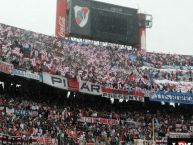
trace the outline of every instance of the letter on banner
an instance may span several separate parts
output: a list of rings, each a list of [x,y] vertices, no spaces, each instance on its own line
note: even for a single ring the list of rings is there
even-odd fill
[[[185,104],[193,104],[193,99],[192,101],[193,95],[190,93],[185,93],[171,92],[167,92],[160,91],[156,92],[156,94],[153,94],[150,98],[151,101],[157,101],[161,102],[162,101],[167,102],[171,102]]]
[[[67,79],[67,78],[61,76],[53,75],[52,75],[48,73],[43,72],[42,76],[43,74],[43,83],[44,83],[57,88],[68,90]]]
[[[89,94],[98,95],[102,95],[101,86],[99,84],[95,84],[90,82],[82,81],[80,81],[79,89],[80,91],[81,92]]]

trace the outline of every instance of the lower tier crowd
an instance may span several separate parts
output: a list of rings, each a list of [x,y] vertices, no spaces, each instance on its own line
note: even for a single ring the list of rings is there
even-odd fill
[[[116,101],[112,104],[109,99],[102,98],[98,96],[93,96],[72,92],[70,94],[64,91],[40,84],[26,83],[20,85],[9,82],[5,82],[0,85],[0,108],[4,107],[4,111],[1,110],[0,133],[11,136],[34,137],[46,137],[55,138],[64,144],[68,144],[72,145],[88,143],[111,145],[117,145],[121,144],[125,145],[130,144],[128,145],[134,144],[134,139],[151,140],[159,140],[168,136],[170,132],[180,133],[184,133],[192,135],[193,127],[193,117],[192,106],[185,106],[181,105],[174,108],[173,106],[148,103],[130,102],[126,102],[120,103]],[[91,123],[88,119],[81,122],[82,117],[91,117],[95,119],[98,118],[98,121]],[[117,123],[104,122],[105,119],[112,120]],[[104,121],[99,121],[100,117]]]

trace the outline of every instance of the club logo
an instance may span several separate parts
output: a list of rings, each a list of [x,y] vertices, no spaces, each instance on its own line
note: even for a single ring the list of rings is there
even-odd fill
[[[75,16],[75,20],[79,27],[80,26],[82,28],[87,24],[89,15],[89,8],[85,7],[75,6],[74,8]]]

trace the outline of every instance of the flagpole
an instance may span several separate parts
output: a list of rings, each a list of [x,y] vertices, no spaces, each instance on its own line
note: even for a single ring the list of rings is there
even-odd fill
[[[153,145],[154,145],[155,137],[155,129],[154,125],[155,127],[154,119],[154,117],[152,121],[153,123],[152,122],[153,128],[153,139],[152,137],[153,141]]]

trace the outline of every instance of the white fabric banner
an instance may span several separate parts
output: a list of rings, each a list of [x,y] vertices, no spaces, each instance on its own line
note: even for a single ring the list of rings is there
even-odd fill
[[[168,137],[173,138],[190,138],[192,134],[193,133],[183,133],[173,132],[169,132],[167,135]]]
[[[56,75],[52,75],[48,73],[43,72],[42,74],[43,78],[43,83],[47,84],[54,87],[66,90],[68,90],[67,78],[60,76]]]
[[[12,74],[13,75],[14,75],[27,78],[36,80],[41,81],[40,75],[39,74],[35,72],[33,73],[29,71],[20,70],[16,69],[13,69]]]
[[[84,81],[80,81],[79,86],[79,88],[80,92],[94,95],[102,95],[102,90],[100,85],[99,84],[95,84],[90,82]]]

